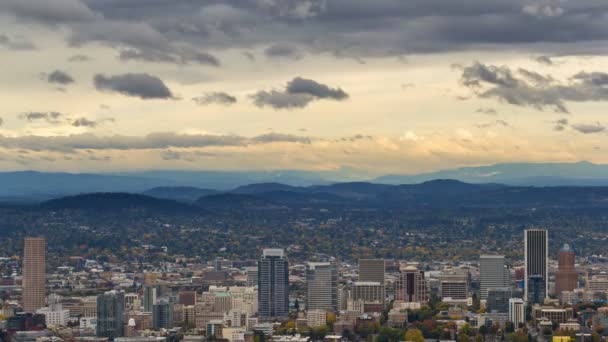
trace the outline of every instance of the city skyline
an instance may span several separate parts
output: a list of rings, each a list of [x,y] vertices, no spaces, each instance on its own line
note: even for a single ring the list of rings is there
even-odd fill
[[[572,162],[584,160],[608,164],[604,107],[606,100],[606,19],[608,4],[591,0],[538,2],[526,0],[505,2],[470,0],[461,6],[435,1],[254,0],[242,1],[180,1],[176,7],[169,1],[132,1],[62,0],[42,3],[34,0],[8,0],[0,4],[2,63],[12,66],[3,73],[0,136],[0,167],[4,170],[106,171],[144,169],[280,170],[285,169],[328,171],[351,167],[377,175],[385,173],[412,173],[503,162]]]

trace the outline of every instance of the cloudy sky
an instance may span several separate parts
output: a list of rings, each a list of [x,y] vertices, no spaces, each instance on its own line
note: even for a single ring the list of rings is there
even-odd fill
[[[608,2],[604,0],[372,0],[1,0],[0,5],[0,119],[0,170],[38,169],[81,172],[153,169],[271,170],[290,169],[319,170],[356,169],[368,174],[413,173],[463,166],[522,161],[542,162],[587,160],[598,163],[608,163],[607,115],[608,91]]]

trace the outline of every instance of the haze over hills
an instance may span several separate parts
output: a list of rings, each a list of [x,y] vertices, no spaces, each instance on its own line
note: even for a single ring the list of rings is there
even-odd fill
[[[600,165],[587,162],[577,163],[515,163],[476,167],[467,167],[415,175],[385,175],[364,183],[353,170],[341,170],[333,172],[295,171],[257,171],[253,172],[213,171],[150,171],[104,174],[95,174],[53,173],[30,171],[10,172],[0,173],[0,201],[8,202],[37,201],[82,193],[101,192],[118,192],[145,193],[156,197],[187,201],[194,201],[204,195],[211,194],[215,191],[230,191],[241,193],[259,192],[257,188],[264,188],[266,192],[276,191],[303,192],[303,187],[313,187],[314,192],[324,192],[345,197],[353,197],[365,198],[367,192],[376,193],[381,186],[404,184],[416,184],[437,179],[450,179],[479,184],[493,183],[517,186],[608,186],[608,165]],[[340,172],[346,172],[341,182],[329,188],[324,187],[334,183]],[[353,187],[358,190],[352,193]]]

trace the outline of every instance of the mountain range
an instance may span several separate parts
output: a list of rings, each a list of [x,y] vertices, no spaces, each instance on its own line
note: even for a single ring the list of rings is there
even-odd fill
[[[201,197],[229,191],[246,194],[255,193],[261,187],[267,192],[273,192],[278,196],[281,192],[300,193],[326,193],[341,196],[365,198],[370,192],[376,194],[379,189],[386,189],[390,185],[417,184],[438,179],[450,179],[473,184],[501,184],[513,186],[533,186],[537,187],[554,186],[608,186],[608,165],[580,162],[576,163],[512,163],[475,167],[467,167],[413,175],[387,175],[371,179],[365,178],[364,173],[349,168],[322,172],[291,170],[279,171],[179,171],[165,170],[113,173],[55,173],[31,171],[0,172],[0,202],[37,202],[69,195],[100,192],[116,192],[141,193],[155,197],[172,199],[184,202],[192,202]],[[333,185],[332,191],[327,192],[324,186]],[[353,192],[353,184],[357,184],[357,191]]]

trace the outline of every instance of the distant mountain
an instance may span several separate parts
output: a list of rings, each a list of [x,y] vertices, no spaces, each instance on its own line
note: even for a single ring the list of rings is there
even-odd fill
[[[257,196],[246,194],[224,193],[219,194],[200,197],[196,202],[196,205],[203,209],[212,210],[224,210],[228,211],[248,209],[250,210],[255,209],[279,209],[283,206],[274,203],[266,199]]]
[[[281,191],[296,192],[305,192],[308,190],[305,188],[297,187],[279,183],[257,183],[255,184],[250,184],[238,187],[230,191],[234,193],[249,194],[256,194],[261,193]]]
[[[172,200],[160,199],[138,194],[120,193],[91,193],[64,197],[43,202],[40,207],[53,210],[63,210],[67,209],[78,210],[112,211],[133,210],[150,210],[158,212],[191,212],[198,211],[198,208],[177,202]]]
[[[591,163],[583,161],[576,163],[510,163],[476,167],[466,167],[413,175],[386,175],[373,179],[372,182],[384,184],[414,184],[437,179],[452,179],[470,183],[497,183],[511,185],[534,186],[608,186],[608,165]]]
[[[168,199],[177,201],[182,202],[190,203],[195,202],[198,198],[218,193],[218,190],[195,188],[197,187],[176,186],[178,187],[157,187],[144,191],[142,194],[153,197],[163,199]]]

